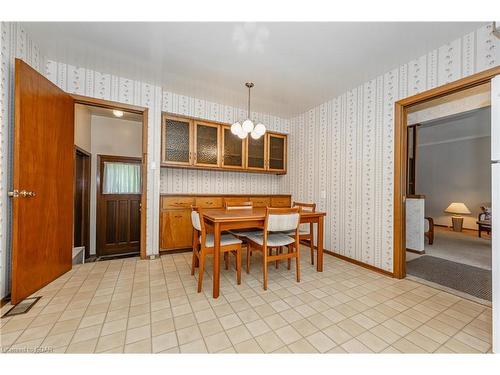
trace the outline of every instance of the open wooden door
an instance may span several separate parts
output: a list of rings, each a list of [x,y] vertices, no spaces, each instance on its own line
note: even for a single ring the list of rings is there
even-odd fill
[[[9,193],[13,200],[12,284],[11,293],[11,303],[16,304],[69,270],[72,264],[73,227],[74,131],[74,99],[21,60],[15,59],[15,105],[13,191]]]

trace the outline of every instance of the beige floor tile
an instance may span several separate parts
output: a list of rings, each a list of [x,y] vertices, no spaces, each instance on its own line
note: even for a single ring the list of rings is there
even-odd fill
[[[225,330],[227,330],[242,324],[242,322],[238,316],[234,313],[233,313],[220,318],[219,319],[219,320],[222,326]]]
[[[301,334],[295,329],[291,326],[287,325],[276,330],[276,333],[281,340],[287,345],[288,345],[302,338]]]
[[[227,335],[232,343],[234,345],[248,340],[252,338],[252,336],[246,326],[242,324],[236,327],[234,327],[226,331]]]
[[[459,332],[453,337],[457,340],[483,353],[488,351],[490,347],[490,344],[462,331],[463,332]]]
[[[50,335],[46,337],[42,344],[43,346],[48,347],[56,347],[65,346],[69,345],[74,334],[74,331],[69,331],[71,332],[59,333],[54,335]]]
[[[169,318],[164,320],[158,321],[153,322],[151,325],[152,332],[152,336],[155,336],[173,331],[175,330],[175,327],[173,319]]]
[[[126,344],[129,344],[137,341],[142,340],[148,337],[151,337],[151,327],[150,325],[146,325],[141,327],[126,330]]]
[[[263,353],[263,351],[255,340],[256,339],[250,339],[245,341],[244,341],[234,345],[234,347],[237,353]]]
[[[37,339],[46,337],[54,325],[50,324],[48,325],[40,326],[26,329],[18,338],[15,343],[20,343],[30,341]]]
[[[448,342],[446,342],[444,346],[449,349],[456,353],[480,353],[480,351],[460,341],[455,338],[451,338]]]
[[[142,314],[134,316],[128,318],[127,328],[130,329],[139,327],[152,324],[151,323],[151,317],[150,313],[145,313],[147,314]]]
[[[108,335],[99,337],[96,349],[94,350],[97,352],[104,352],[117,347],[122,347],[125,343],[126,331],[122,331],[118,332]],[[134,340],[137,341],[139,340]]]
[[[401,336],[396,333],[388,328],[382,325],[380,325],[371,329],[370,332],[372,333],[383,340],[389,344],[393,343],[401,338]]]
[[[413,353],[425,353],[425,350],[419,346],[416,345],[408,340],[404,338],[399,339],[399,340],[392,344],[392,347],[401,352],[410,354]]]
[[[182,345],[202,338],[202,336],[198,326],[194,324],[194,326],[189,327],[178,330],[176,332],[179,344],[180,345]]]
[[[381,325],[389,329],[395,333],[404,336],[411,332],[411,329],[405,325],[391,318],[383,323]]]
[[[416,331],[414,331],[409,334],[403,337],[406,339],[416,345],[422,348],[427,352],[433,352],[442,345],[428,337],[421,334]]]
[[[101,313],[97,314],[88,316],[84,315],[80,323],[79,328],[84,328],[95,325],[103,323],[106,316],[106,313]]]
[[[451,338],[447,335],[425,324],[416,329],[416,333],[417,332],[437,342],[442,345],[443,344]]]
[[[151,353],[152,351],[152,341],[150,338],[146,338],[146,339],[135,342],[131,344],[125,345],[123,352],[126,353]]]
[[[345,343],[340,346],[347,352],[350,353],[372,353],[373,351],[363,343],[356,339],[351,339]]]
[[[284,346],[284,345],[283,341],[273,332],[271,331],[261,335],[254,338],[265,353],[270,353]]]
[[[349,334],[354,337],[357,336],[366,330],[365,328],[350,318],[349,318],[337,323],[337,325]]]
[[[247,327],[253,337],[261,336],[261,335],[270,331],[271,331],[271,329],[264,321],[260,320],[257,320],[246,324]]]
[[[180,346],[180,352],[183,353],[208,353],[205,343],[203,339],[198,339],[200,340],[193,341],[189,343]]]
[[[345,331],[337,325],[333,325],[321,331],[325,334],[338,345],[339,345],[348,341],[352,338],[352,335]]]
[[[318,351],[322,353],[326,352],[336,346],[336,343],[332,340],[326,335],[322,332],[320,331],[306,337],[306,338],[311,345],[315,347]]]
[[[102,325],[94,325],[94,326],[78,329],[75,333],[72,340],[72,343],[76,343],[84,341],[87,341],[94,338],[97,338],[100,334],[102,327]]]
[[[205,342],[209,352],[212,353],[218,352],[227,348],[232,347],[232,345],[229,339],[225,333],[221,332],[211,336],[205,337]]]
[[[176,334],[175,332],[169,332],[171,333],[167,333],[157,336],[153,337],[152,342],[152,348],[154,353],[162,352],[168,349],[170,349],[178,346],[178,343],[177,339]]]
[[[97,344],[98,338],[97,340],[97,337],[91,339],[74,343],[71,343],[68,347],[66,351],[66,353],[72,353],[76,354],[83,353],[94,353],[94,350]]]
[[[191,314],[188,314],[177,317],[174,318],[174,322],[176,329],[180,329],[188,327],[197,324],[194,314],[189,313]]]
[[[318,351],[307,339],[303,338],[300,339],[288,345],[288,347],[292,353],[318,353]]]
[[[127,328],[127,319],[120,319],[122,320],[117,320],[109,322],[104,323],[102,327],[101,335],[103,336],[107,335],[126,330]]]
[[[198,326],[201,332],[204,337],[210,336],[220,332],[224,330],[218,319],[214,319],[200,324]]]
[[[388,343],[369,331],[367,331],[356,337],[357,340],[367,347],[372,351],[377,353],[380,352],[385,349],[388,345]]]

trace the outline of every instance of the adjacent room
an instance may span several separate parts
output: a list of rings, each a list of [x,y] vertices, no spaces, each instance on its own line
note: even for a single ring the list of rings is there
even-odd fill
[[[419,121],[409,125],[410,143],[409,163],[411,167],[408,179],[413,194],[409,195],[407,215],[414,215],[407,222],[408,245],[406,254],[408,275],[435,283],[456,292],[460,295],[479,300],[486,304],[491,303],[491,280],[492,258],[491,233],[491,169],[490,165],[491,147],[491,121],[490,90],[488,84],[440,100],[439,103],[427,103],[425,108],[420,108],[410,115],[410,122]]]

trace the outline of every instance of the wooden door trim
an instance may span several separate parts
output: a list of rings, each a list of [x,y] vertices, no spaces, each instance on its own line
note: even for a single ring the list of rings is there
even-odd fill
[[[405,159],[407,151],[407,134],[406,129],[408,109],[416,105],[489,82],[494,77],[500,74],[500,66],[498,66],[484,71],[406,98],[399,100],[395,104],[394,169],[394,200],[393,223],[394,227],[393,236],[394,255],[393,266],[393,272],[395,277],[403,279],[406,275],[406,254],[405,247],[406,230],[405,217],[406,213],[405,206],[407,164]]]
[[[90,254],[90,201],[91,179],[91,154],[85,150],[75,145],[75,158],[77,153],[84,155],[87,159],[86,160],[87,165],[86,172],[86,186],[84,198],[84,217],[83,224],[85,227],[85,233],[86,233],[84,242],[86,246],[85,247],[85,259],[89,258]],[[75,172],[76,174],[76,167]]]
[[[141,180],[142,187],[141,196],[141,229],[140,252],[141,259],[146,259],[147,254],[146,245],[146,232],[147,210],[147,201],[148,167],[148,151],[147,147],[148,135],[148,123],[149,109],[147,108],[124,103],[101,99],[75,94],[71,94],[76,104],[80,104],[110,109],[117,109],[138,114],[142,114],[142,157]]]
[[[212,167],[220,169],[221,165],[221,128],[220,124],[215,123],[206,121],[192,121],[193,127],[193,165],[200,167]],[[217,163],[215,164],[197,163],[197,141],[198,125],[210,127],[217,129],[217,143],[216,147],[217,151]]]

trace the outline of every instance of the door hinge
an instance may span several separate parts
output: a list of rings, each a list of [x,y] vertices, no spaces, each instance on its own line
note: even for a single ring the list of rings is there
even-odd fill
[[[8,197],[15,198],[17,198],[19,196],[19,192],[16,188],[15,190],[11,191],[8,192]]]

